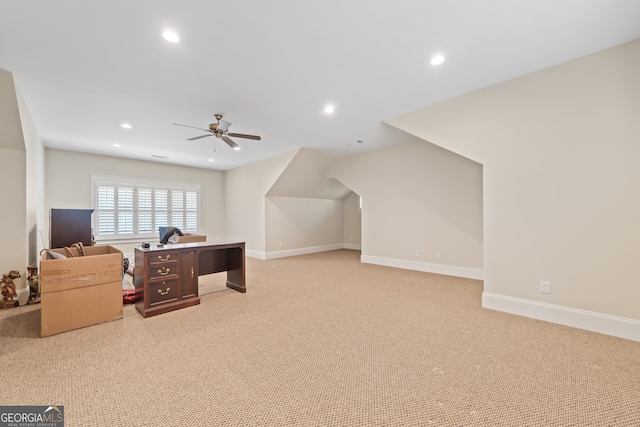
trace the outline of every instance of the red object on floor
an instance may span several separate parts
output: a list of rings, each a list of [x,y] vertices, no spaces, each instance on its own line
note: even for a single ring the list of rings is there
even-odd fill
[[[133,290],[124,290],[122,291],[123,295],[123,304],[131,304],[137,302],[135,301],[142,298],[142,289],[140,289],[140,293],[139,291],[137,294],[135,289],[131,289]]]

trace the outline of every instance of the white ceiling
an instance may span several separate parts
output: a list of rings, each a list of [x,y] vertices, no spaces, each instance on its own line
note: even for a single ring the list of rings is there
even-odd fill
[[[0,67],[12,72],[46,147],[225,170],[303,146],[342,157],[409,141],[411,137],[382,123],[384,119],[613,46],[640,38],[640,0],[325,0],[321,2],[294,0],[181,0],[111,0],[98,2],[82,0],[0,0]],[[214,137],[185,141],[204,132],[171,124],[175,122],[205,128],[219,111],[232,125],[230,132],[262,135],[262,142],[236,138],[243,150],[236,152]],[[167,43],[160,34],[170,27],[182,38],[178,44]],[[446,56],[445,63],[436,67],[428,63],[436,52]],[[336,112],[330,116],[322,113],[326,103],[335,104]],[[134,129],[121,129],[121,122],[129,122]],[[160,161],[152,155],[169,157]]]

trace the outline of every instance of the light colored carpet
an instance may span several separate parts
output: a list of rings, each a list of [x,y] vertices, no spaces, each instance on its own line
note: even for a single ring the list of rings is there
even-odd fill
[[[640,426],[640,343],[502,313],[480,308],[482,282],[358,263],[360,252],[344,250],[266,261],[247,258],[247,294],[223,289],[224,274],[201,277],[203,295],[201,305],[145,319],[130,305],[125,305],[123,319],[46,338],[38,338],[40,317],[37,305],[0,311],[0,354],[3,368],[1,405],[65,405],[66,427],[117,426],[612,426]]]

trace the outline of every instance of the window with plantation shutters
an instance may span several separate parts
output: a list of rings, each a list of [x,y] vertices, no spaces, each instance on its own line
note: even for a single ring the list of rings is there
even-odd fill
[[[115,187],[103,186],[97,189],[98,200],[97,203],[96,215],[98,219],[98,229],[107,234],[113,234],[115,231]]]
[[[198,192],[194,191],[187,191],[185,194],[185,229],[187,230],[198,229],[199,218],[198,199],[199,199]]]
[[[134,188],[130,187],[117,187],[116,191],[118,195],[118,207],[117,228],[120,234],[133,234],[134,229],[133,220],[134,218],[133,201]]]
[[[174,226],[185,232],[199,233],[200,219],[200,189],[198,184],[151,182],[128,179],[98,176],[92,176],[92,196],[94,210],[93,223],[93,232],[96,240],[149,239],[159,238],[159,227]]]
[[[138,188],[138,204],[137,202],[138,210],[138,231],[141,233],[152,233],[154,224],[153,219],[153,189],[149,188]]]

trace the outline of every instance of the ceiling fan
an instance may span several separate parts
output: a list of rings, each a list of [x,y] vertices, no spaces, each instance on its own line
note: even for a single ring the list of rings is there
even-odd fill
[[[237,143],[228,137],[235,137],[256,140],[261,140],[261,136],[227,132],[232,123],[222,120],[223,114],[213,114],[217,121],[218,122],[209,124],[209,130],[183,124],[173,123],[173,125],[188,127],[201,130],[210,133],[186,139],[191,141],[210,136],[214,136],[223,140],[228,145],[235,150],[239,150],[240,148]]]

